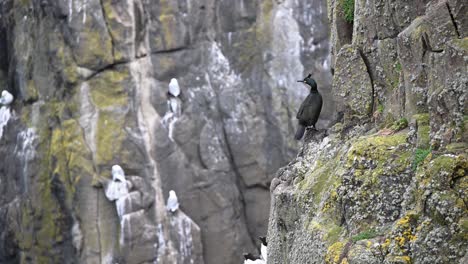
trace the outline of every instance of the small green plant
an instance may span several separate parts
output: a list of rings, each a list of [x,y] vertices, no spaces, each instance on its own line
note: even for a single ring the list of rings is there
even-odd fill
[[[345,20],[349,23],[353,23],[354,19],[354,0],[341,0],[342,8],[343,8],[344,16]]]
[[[425,149],[423,149],[417,148],[415,152],[412,167],[413,171],[415,171],[421,162],[423,162],[427,156],[431,153],[432,149],[431,148]]]
[[[395,69],[397,72],[401,72],[402,68],[402,66],[400,62],[398,61],[395,65]]]
[[[402,118],[398,120],[399,121],[394,122],[392,126],[391,127],[392,130],[396,132],[397,131],[401,130],[407,127],[408,125],[408,120],[406,118]]]
[[[377,107],[377,110],[379,113],[383,113],[384,111],[384,105],[380,103],[379,103]]]
[[[379,235],[379,233],[372,229],[359,233],[358,235],[354,236],[351,238],[353,242],[356,242],[361,240],[370,239],[375,237]]]

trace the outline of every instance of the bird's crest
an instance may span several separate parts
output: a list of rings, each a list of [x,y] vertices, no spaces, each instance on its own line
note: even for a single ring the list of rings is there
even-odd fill
[[[297,82],[305,83],[306,84],[310,86],[312,90],[316,90],[317,89],[317,85],[315,81],[312,77],[312,74],[310,73],[302,80],[298,80]]]

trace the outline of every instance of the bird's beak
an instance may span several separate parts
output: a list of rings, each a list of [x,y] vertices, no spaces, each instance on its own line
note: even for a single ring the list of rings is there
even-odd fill
[[[296,82],[306,82],[303,80],[299,80]]]

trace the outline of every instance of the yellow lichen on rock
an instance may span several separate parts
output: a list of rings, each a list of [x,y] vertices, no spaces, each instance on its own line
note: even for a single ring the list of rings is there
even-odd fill
[[[96,138],[97,145],[96,162],[99,164],[106,164],[115,159],[117,159],[121,150],[122,142],[124,138],[125,134],[123,129],[124,127],[125,119],[121,116],[117,116],[110,112],[101,112],[99,116]]]
[[[128,96],[127,91],[125,86],[126,82],[130,77],[128,69],[123,69],[121,70],[112,70],[106,71],[89,81],[91,96],[93,102],[98,108],[102,109],[110,107],[125,107],[128,103]]]
[[[337,242],[328,247],[327,253],[325,257],[325,263],[330,264],[343,264],[342,254],[345,247],[345,244],[342,242]]]

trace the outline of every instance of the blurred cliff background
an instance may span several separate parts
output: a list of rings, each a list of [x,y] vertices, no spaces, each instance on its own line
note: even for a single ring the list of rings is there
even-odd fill
[[[312,72],[326,101],[318,127],[326,128],[333,119],[333,103],[331,97],[331,60],[326,1],[316,0],[302,1],[167,0],[1,0],[0,5],[0,90],[9,90],[16,99],[10,107],[11,117],[2,121],[3,134],[0,139],[0,263],[240,263],[244,252],[254,252],[259,245],[255,237],[266,234],[270,204],[269,185],[277,170],[296,156],[300,145],[292,139],[296,126],[295,113],[309,89],[295,81]],[[98,177],[109,177],[114,164],[120,164],[133,186],[125,208],[125,222],[120,223],[114,203],[107,200],[98,181]],[[167,120],[167,90],[170,78],[177,78],[181,89],[180,102],[181,114]],[[166,213],[165,202],[171,188],[178,194],[181,211],[174,215]]]

